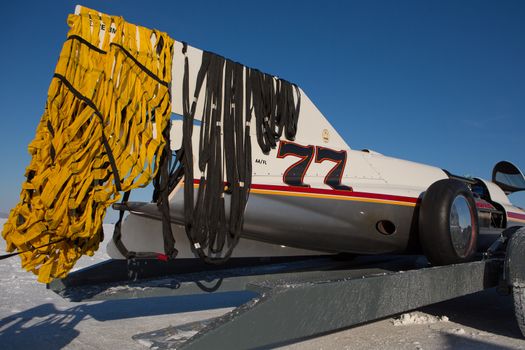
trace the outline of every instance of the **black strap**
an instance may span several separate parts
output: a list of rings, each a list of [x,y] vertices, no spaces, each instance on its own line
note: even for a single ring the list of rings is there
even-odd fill
[[[118,192],[122,191],[121,186],[121,181],[113,154],[106,136],[105,135],[104,130],[105,124],[103,116],[96,106],[90,99],[83,95],[73,87],[71,83],[63,76],[55,72],[54,77],[60,80],[68,89],[72,93],[79,99],[86,103],[93,111],[95,115],[99,118],[101,124],[102,130],[102,142],[106,151],[115,180],[115,185]]]
[[[300,93],[296,86],[285,81],[249,68],[209,52],[204,51],[202,57],[202,63],[197,76],[197,81],[192,103],[190,108],[189,73],[188,57],[185,57],[183,84],[183,145],[184,157],[183,164],[185,181],[184,188],[184,208],[186,232],[194,252],[207,263],[218,264],[228,260],[239,240],[242,230],[245,209],[248,199],[252,173],[250,128],[252,111],[255,116],[255,126],[259,145],[265,154],[275,147],[283,131],[288,139],[295,137],[297,121],[300,108]],[[198,155],[200,160],[198,166],[201,173],[196,201],[194,197],[194,186],[192,137],[196,106],[204,78],[206,82]],[[230,195],[229,222],[226,221],[225,195]],[[183,53],[186,54],[187,46],[183,43]],[[246,107],[243,111],[243,103]],[[296,103],[294,93],[297,97]]]
[[[121,45],[116,43],[110,43],[110,46],[114,46],[119,48],[125,55],[133,61],[136,66],[137,66],[149,76],[159,83],[160,84],[164,86],[169,87],[169,83],[162,80],[142,64],[128,51]]]
[[[129,199],[130,191],[124,193],[120,206],[118,206],[119,214],[119,219],[115,225],[113,237],[113,241],[121,254],[128,259],[143,258],[147,259],[154,258],[160,258],[164,259],[175,258],[178,252],[175,248],[175,242],[171,228],[171,221],[169,211],[169,194],[172,188],[172,184],[170,168],[171,155],[169,131],[171,130],[169,122],[167,126],[163,131],[163,135],[165,142],[159,163],[160,169],[154,181],[155,188],[154,197],[158,197],[156,201],[162,215],[164,247],[165,257],[161,254],[152,252],[139,252],[129,251],[122,242],[122,233],[121,229],[123,217],[126,210],[126,204]],[[79,99],[86,103],[93,111],[100,121],[102,126],[102,135],[101,139],[107,153],[114,177],[117,191],[122,192],[121,181],[113,154],[106,136],[104,132],[104,117],[93,102],[74,88],[72,84],[62,75],[57,73],[53,76],[58,79]],[[129,58],[144,72],[160,84],[169,88],[167,94],[171,94],[170,84],[162,80],[138,61],[133,55],[122,46],[115,43],[109,44],[117,47]],[[77,35],[72,35],[67,39],[77,41],[100,53],[105,54],[106,52],[93,45]],[[181,169],[175,174],[175,180],[180,178]],[[163,45],[163,40],[161,36],[157,48]],[[48,123],[48,127],[51,133],[53,133],[52,125]],[[51,155],[54,159],[54,148]]]
[[[91,49],[97,52],[102,54],[106,54],[106,51],[103,50],[92,44],[83,38],[77,35],[71,35],[65,40],[75,40],[87,46]]]
[[[130,252],[125,246],[122,241],[122,237],[121,226],[125,211],[125,207],[119,207],[119,220],[115,223],[114,228],[113,236],[112,238],[115,245],[121,254],[126,258],[128,258]],[[121,206],[124,206],[129,199],[130,191],[124,192],[121,202]]]
[[[191,102],[189,87],[189,61],[185,56],[183,83],[183,146],[177,153],[178,166],[173,171],[170,165],[171,154],[168,141],[163,152],[160,169],[154,182],[155,187],[154,198],[162,214],[164,247],[168,257],[176,256],[170,223],[168,195],[184,174],[184,208],[186,233],[193,249],[199,257],[207,263],[216,264],[223,263],[229,259],[241,236],[245,208],[248,200],[252,172],[250,128],[254,112],[258,144],[265,154],[275,147],[283,132],[289,140],[295,137],[300,106],[300,91],[295,85],[241,65],[209,52],[203,52],[201,66],[198,73],[195,90]],[[199,147],[199,169],[201,174],[195,203],[192,138],[196,109],[205,78],[204,101]],[[118,249],[127,259],[159,257],[157,253],[134,252],[128,251],[121,241],[121,224],[129,195],[128,191],[123,198],[113,238]],[[229,221],[226,220],[225,194],[230,195]],[[165,129],[162,134],[169,140],[169,130]],[[183,42],[183,54],[187,53],[187,45]],[[223,166],[226,172],[226,179],[223,178]],[[298,99],[295,103],[294,91]]]
[[[169,172],[171,156],[170,141],[170,131],[171,125],[169,122],[163,131],[163,135],[165,142],[164,147],[159,164],[160,168],[158,172],[158,189],[160,195],[157,201],[157,205],[162,216],[162,225],[164,248],[164,252],[170,259],[174,259],[179,252],[175,249],[175,240],[172,234],[169,202]]]
[[[113,206],[119,210],[119,220],[115,223],[113,235],[112,239],[119,252],[128,260],[133,259],[165,259],[162,254],[155,252],[137,252],[128,250],[122,241],[122,234],[121,227],[125,212],[127,208],[126,204],[129,199],[130,191],[124,193],[121,204]]]
[[[7,254],[1,255],[0,256],[0,260],[6,259],[10,257],[22,254],[28,252],[43,248],[63,241],[67,239],[66,238],[63,238],[56,240],[40,246],[25,250]]]
[[[120,253],[127,259],[151,259],[155,258],[163,260],[173,259],[177,256],[178,252],[175,246],[175,240],[172,232],[169,203],[169,194],[171,191],[170,185],[171,161],[172,155],[170,147],[170,135],[171,123],[168,123],[162,132],[162,136],[165,141],[159,161],[159,169],[153,181],[154,188],[153,197],[153,201],[157,203],[158,208],[161,214],[164,249],[164,254],[153,252],[141,252],[129,251],[122,242],[122,230],[121,228],[124,214],[127,209],[126,203],[129,201],[130,191],[124,193],[121,203],[116,207],[119,211],[119,219],[115,225],[114,229],[113,240]]]

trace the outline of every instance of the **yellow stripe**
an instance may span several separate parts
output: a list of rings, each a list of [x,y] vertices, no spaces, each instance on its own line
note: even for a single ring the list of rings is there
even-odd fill
[[[405,202],[401,201],[379,199],[356,197],[336,195],[330,195],[311,193],[296,192],[286,191],[273,190],[257,189],[251,189],[250,192],[253,193],[267,195],[275,195],[297,197],[317,198],[338,200],[363,202],[372,203],[387,204],[403,206],[411,207],[415,207],[416,203]],[[200,186],[198,184],[194,184],[194,188],[198,188]]]
[[[278,195],[285,196],[302,197],[317,198],[338,200],[353,201],[373,203],[388,204],[406,206],[411,207],[415,207],[417,204],[413,203],[399,201],[377,199],[356,197],[335,195],[329,195],[309,193],[305,193],[282,191],[257,189],[253,189],[249,192],[253,193],[271,195]]]

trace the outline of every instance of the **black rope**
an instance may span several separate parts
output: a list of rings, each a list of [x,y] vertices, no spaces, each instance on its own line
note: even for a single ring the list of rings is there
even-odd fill
[[[0,260],[6,259],[10,257],[15,256],[28,252],[40,249],[48,246],[54,244],[64,241],[67,238],[62,238],[57,240],[56,240],[40,246],[25,250],[7,254],[1,255],[0,256]]]
[[[169,259],[174,259],[179,252],[175,249],[175,241],[171,227],[171,223],[169,201],[169,171],[171,158],[170,139],[170,135],[171,123],[168,123],[162,133],[165,141],[164,146],[159,163],[158,180],[156,182],[158,187],[157,189],[160,194],[157,201],[157,205],[162,216],[162,225],[164,248],[164,252]]]
[[[169,123],[163,131],[163,136],[166,141],[159,163],[160,169],[157,175],[156,183],[155,187],[159,194],[158,206],[162,214],[163,229],[164,249],[165,256],[155,252],[138,252],[130,251],[126,248],[121,239],[122,235],[121,226],[124,214],[126,208],[125,204],[129,199],[130,192],[125,192],[121,204],[117,207],[119,211],[119,219],[115,225],[113,239],[115,245],[121,254],[128,259],[143,258],[143,259],[158,258],[174,258],[178,253],[175,247],[175,241],[171,229],[171,223],[169,211],[168,189],[169,179],[169,159],[171,156],[169,137],[170,124]],[[59,74],[54,74],[54,77],[60,80],[68,89],[73,94],[88,105],[99,119],[103,129],[105,125],[103,116],[94,103],[88,98],[75,89],[69,81],[63,76]],[[121,185],[121,181],[113,154],[111,148],[103,130],[102,131],[102,142],[105,148],[114,177],[117,191],[122,191]]]
[[[171,221],[169,203],[169,193],[172,191],[170,185],[173,181],[171,176],[181,178],[171,169],[172,153],[170,147],[170,135],[171,123],[169,122],[161,133],[165,141],[159,161],[159,169],[153,181],[154,188],[153,197],[153,201],[156,202],[161,215],[164,250],[164,254],[153,252],[141,252],[129,251],[122,242],[122,234],[121,227],[125,211],[128,210],[126,204],[129,199],[130,191],[125,193],[120,205],[114,205],[113,208],[119,210],[119,218],[114,228],[113,241],[121,254],[127,259],[158,259],[166,261],[170,259],[174,259],[177,255],[178,251],[175,247],[175,241],[171,227]],[[156,106],[151,113],[154,120]],[[170,93],[170,88],[167,92]]]
[[[128,250],[122,241],[122,232],[121,228],[124,216],[125,213],[128,209],[126,204],[129,199],[131,191],[128,191],[124,193],[122,200],[120,204],[114,204],[113,208],[119,210],[119,217],[118,221],[114,224],[114,230],[112,239],[117,249],[127,260],[144,259],[154,259],[167,260],[170,258],[174,258],[176,254],[176,250],[170,253],[173,255],[157,253],[159,252],[139,252]],[[174,240],[173,242],[173,246],[174,248]],[[172,238],[173,241],[173,235]]]
[[[103,50],[92,44],[83,38],[77,35],[71,35],[65,40],[75,40],[87,46],[91,49],[97,52],[102,54],[106,54],[107,52]]]
[[[253,113],[255,117],[255,125],[258,143],[262,151],[267,153],[276,146],[283,132],[288,139],[293,140],[296,134],[298,117],[300,110],[300,92],[297,86],[286,81],[263,73],[209,52],[204,51],[202,58],[202,63],[197,76],[196,86],[190,108],[189,73],[189,61],[185,56],[183,84],[183,124],[182,167],[184,171],[184,211],[186,232],[193,249],[201,259],[209,263],[222,263],[228,260],[239,240],[242,230],[245,210],[248,199],[252,173],[250,128]],[[198,154],[199,158],[198,167],[201,173],[195,201],[192,139],[197,101],[200,97],[204,78],[206,82]],[[229,196],[230,201],[228,222],[226,218],[225,196]],[[183,43],[183,54],[186,54],[187,46]]]
[[[103,116],[96,106],[90,99],[83,95],[73,87],[71,83],[63,76],[55,72],[54,77],[60,80],[68,89],[76,97],[84,102],[93,110],[94,114],[98,117],[102,127],[101,138],[109,160],[115,180],[115,184],[117,191],[121,192],[121,182],[116,163],[113,154],[106,136],[104,132],[105,122]]]
[[[167,82],[162,80],[156,75],[152,72],[146,67],[142,64],[128,51],[121,45],[116,43],[110,43],[110,46],[113,46],[119,48],[126,56],[132,60],[137,67],[138,67],[149,76],[159,83],[160,84],[164,86],[169,87],[170,84]]]
[[[161,160],[161,168],[154,180],[153,201],[157,203],[162,214],[164,247],[168,258],[175,256],[174,241],[170,225],[168,196],[184,175],[184,203],[185,229],[193,250],[207,263],[218,264],[228,260],[239,240],[242,231],[245,208],[248,200],[252,173],[251,144],[250,128],[254,114],[258,145],[265,154],[276,146],[283,133],[288,139],[293,140],[296,135],[301,96],[297,86],[286,81],[263,73],[209,52],[203,52],[201,66],[197,75],[193,100],[190,99],[189,82],[189,61],[185,56],[183,83],[183,137],[181,150],[177,150],[174,161],[167,141]],[[204,95],[203,112],[198,152],[200,177],[195,200],[192,136],[197,104],[202,91]],[[121,225],[130,193],[125,193],[121,206],[116,206],[120,212],[113,239],[118,249],[127,259],[159,257],[158,253],[128,251],[121,241]],[[225,195],[230,196],[229,220],[226,219]],[[162,135],[169,141],[169,129],[165,129]],[[187,50],[187,45],[183,42],[183,55]],[[129,57],[134,59],[128,52],[123,50]]]

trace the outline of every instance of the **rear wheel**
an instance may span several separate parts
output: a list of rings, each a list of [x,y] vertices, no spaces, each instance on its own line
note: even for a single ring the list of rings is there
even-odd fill
[[[467,185],[460,181],[452,179],[443,179],[432,184],[425,193],[419,209],[419,231],[420,241],[424,252],[430,262],[435,265],[445,265],[470,261],[476,252],[477,244],[477,239],[479,232],[477,212],[473,196]]]

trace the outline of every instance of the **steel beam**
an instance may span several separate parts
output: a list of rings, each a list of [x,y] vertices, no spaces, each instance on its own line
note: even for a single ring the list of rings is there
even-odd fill
[[[284,345],[321,334],[338,330],[362,323],[418,308],[427,305],[477,292],[497,285],[501,268],[501,260],[487,260],[477,262],[407,271],[394,272],[368,276],[360,278],[346,278],[330,279],[330,273],[325,281],[309,282],[297,282],[277,281],[252,284],[249,288],[262,293],[260,297],[207,324],[204,328],[178,348],[188,350],[218,348],[241,349],[270,348]]]

